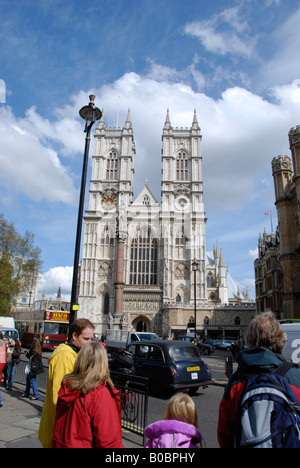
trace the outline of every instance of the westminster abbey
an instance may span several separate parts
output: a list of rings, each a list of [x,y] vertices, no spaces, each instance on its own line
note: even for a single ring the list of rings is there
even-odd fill
[[[163,128],[161,166],[157,168],[157,177],[161,177],[161,203],[153,195],[146,179],[144,189],[133,199],[135,144],[131,118],[129,110],[124,128],[107,128],[102,115],[96,130],[90,187],[89,206],[85,214],[85,225],[80,276],[79,303],[79,317],[87,317],[95,324],[97,333],[102,334],[108,328],[155,332],[162,337],[170,337],[180,333],[194,330],[196,309],[197,333],[216,337],[226,329],[240,336],[243,325],[243,311],[232,308],[230,302],[233,295],[238,306],[244,298],[239,290],[232,294],[229,282],[231,278],[226,269],[222,251],[217,243],[212,253],[206,251],[206,215],[204,211],[201,145],[202,137],[195,110],[190,128],[173,128],[168,110]]]

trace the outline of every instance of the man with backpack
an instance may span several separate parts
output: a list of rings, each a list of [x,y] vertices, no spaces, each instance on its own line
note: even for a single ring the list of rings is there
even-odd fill
[[[286,335],[272,311],[256,315],[250,324],[246,339],[247,348],[240,355],[238,361],[238,368],[228,383],[219,407],[218,438],[220,448],[259,448],[274,447],[279,448],[300,447],[300,368],[297,364],[289,363],[283,358],[282,353],[287,341]]]

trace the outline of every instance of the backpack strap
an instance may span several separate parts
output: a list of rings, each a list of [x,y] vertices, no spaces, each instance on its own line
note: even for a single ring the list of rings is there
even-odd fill
[[[284,377],[287,372],[293,367],[296,365],[292,362],[285,361],[273,372],[271,373],[274,374]]]

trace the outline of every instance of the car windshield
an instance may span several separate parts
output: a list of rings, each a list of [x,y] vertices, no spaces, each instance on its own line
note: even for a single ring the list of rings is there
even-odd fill
[[[9,339],[19,339],[18,334],[16,330],[2,330],[3,337]]]
[[[45,325],[44,329],[44,333],[48,334],[67,335],[68,331],[68,324],[56,323],[46,322]]]
[[[183,360],[193,358],[199,358],[199,354],[197,348],[194,346],[186,347],[188,346],[173,346],[175,347],[170,348],[169,352],[171,359],[176,360]]]
[[[137,333],[137,334],[141,341],[155,340],[159,340],[159,338],[156,334],[152,333],[146,334],[148,333]]]

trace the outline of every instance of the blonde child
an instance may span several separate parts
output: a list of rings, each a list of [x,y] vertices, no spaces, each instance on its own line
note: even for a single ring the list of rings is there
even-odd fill
[[[191,397],[185,394],[176,394],[168,403],[164,415],[164,419],[148,426],[145,430],[145,436],[149,439],[144,448],[197,448],[202,447],[202,435],[198,429],[197,414],[195,404]]]

